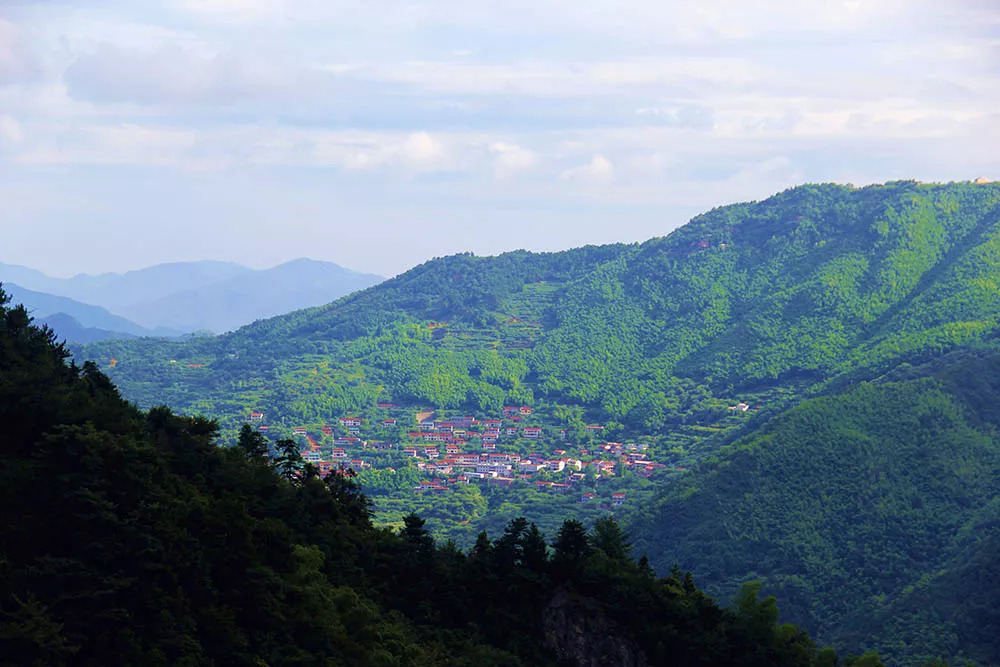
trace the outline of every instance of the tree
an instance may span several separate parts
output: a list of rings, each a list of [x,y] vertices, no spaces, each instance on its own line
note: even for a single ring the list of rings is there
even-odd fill
[[[418,555],[429,558],[433,554],[434,546],[434,541],[429,532],[425,526],[425,520],[420,517],[415,513],[412,512],[404,517],[404,526],[400,531],[400,536],[416,551]]]
[[[477,537],[477,541],[470,551],[469,556],[470,560],[483,563],[489,563],[492,559],[492,552],[493,548],[486,531],[481,531]]]
[[[848,655],[844,661],[845,667],[884,667],[877,653],[873,651],[869,651],[857,657]]]
[[[273,461],[273,466],[279,476],[291,483],[299,482],[304,472],[305,465],[298,447],[294,440],[288,439],[281,439],[276,444],[277,455]]]
[[[628,537],[613,516],[606,516],[596,521],[590,537],[590,543],[593,548],[603,554],[611,561],[623,564],[631,561],[631,544]]]
[[[583,560],[589,553],[589,544],[586,529],[580,521],[568,518],[562,525],[553,544],[554,550],[553,565],[573,571],[578,570]]]
[[[239,432],[238,445],[248,459],[253,460],[259,460],[264,458],[268,453],[268,443],[265,437],[259,432],[255,430],[248,424],[244,424]]]
[[[364,525],[369,522],[372,512],[371,503],[355,480],[356,474],[352,469],[343,474],[332,470],[323,480],[332,497],[339,502],[351,523],[357,525]]]
[[[494,542],[494,555],[495,561],[500,567],[511,568],[522,563],[524,546],[523,539],[528,527],[528,521],[523,517],[518,517],[510,521],[502,537]]]
[[[762,640],[771,634],[779,619],[776,597],[770,596],[759,601],[758,596],[762,586],[761,581],[750,581],[743,584],[733,603],[739,624],[743,627],[751,638]]]
[[[540,573],[544,571],[548,562],[548,548],[544,536],[535,523],[531,523],[530,527],[523,538],[523,542],[522,561],[524,566],[536,572]]]

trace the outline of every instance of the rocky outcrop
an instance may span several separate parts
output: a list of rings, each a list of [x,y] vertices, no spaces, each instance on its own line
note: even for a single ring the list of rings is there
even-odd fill
[[[545,609],[543,620],[546,647],[555,652],[561,660],[579,667],[648,667],[649,663],[641,648],[630,638],[626,636],[596,600],[578,594],[566,588],[560,588],[555,594]]]

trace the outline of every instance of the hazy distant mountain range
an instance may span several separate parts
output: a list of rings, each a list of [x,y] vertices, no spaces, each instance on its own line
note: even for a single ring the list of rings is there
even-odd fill
[[[9,282],[2,277],[5,272],[0,271],[0,278],[3,282],[3,288],[16,302],[24,304],[39,323],[46,324],[55,329],[60,336],[71,342],[89,342],[111,338],[125,338],[143,336],[177,336],[184,333],[178,329],[162,328],[155,330],[147,329],[126,318],[116,315],[105,308],[86,303],[70,298],[24,288],[15,282]]]
[[[306,307],[320,305],[383,281],[380,276],[355,272],[331,263],[299,258],[263,271],[228,262],[208,261],[168,263],[124,273],[82,274],[66,278],[54,278],[31,268],[0,263],[0,281],[16,301],[24,303],[37,319],[52,326],[60,336],[74,342],[138,336],[175,336],[201,330],[220,332],[230,330],[259,319]]]

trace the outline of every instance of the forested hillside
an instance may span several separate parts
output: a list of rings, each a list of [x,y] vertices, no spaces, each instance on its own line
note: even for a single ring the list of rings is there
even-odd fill
[[[879,383],[863,383],[843,393],[808,400],[704,461],[697,471],[666,488],[660,504],[634,529],[654,565],[680,563],[721,596],[732,595],[743,580],[758,579],[781,600],[783,610],[795,621],[842,646],[865,641],[893,664],[911,664],[937,657],[987,664],[1000,663],[999,589],[995,586],[1000,510],[1000,355],[957,353],[926,368],[907,368]]]
[[[822,639],[855,648],[875,643],[901,663],[932,656],[995,661],[997,648],[970,628],[947,624],[919,604],[938,599],[962,619],[975,618],[983,595],[955,596],[947,586],[996,551],[986,535],[996,492],[996,443],[988,389],[963,393],[998,350],[1000,274],[1000,184],[921,184],[908,181],[865,187],[807,184],[759,202],[715,208],[668,235],[639,244],[590,247],[546,255],[519,251],[494,257],[452,256],[428,262],[385,283],[323,306],[256,323],[227,335],[176,343],[146,339],[74,347],[77,359],[92,359],[143,408],[166,400],[185,414],[218,418],[223,440],[230,443],[247,420],[272,439],[292,437],[323,462],[354,466],[383,523],[400,527],[405,512],[418,507],[434,532],[469,548],[482,528],[495,532],[522,514],[551,532],[566,515],[590,522],[610,512],[630,528],[661,574],[675,562],[696,571],[714,594],[731,596],[746,579],[759,576],[795,618]]]
[[[419,517],[410,514],[398,534],[371,526],[367,501],[348,476],[334,473],[321,480],[289,441],[273,447],[247,426],[236,448],[215,446],[216,425],[208,419],[178,417],[162,406],[144,413],[126,403],[95,365],[66,365],[67,353],[48,330],[36,328],[23,308],[8,308],[0,291],[0,483],[0,664],[7,665],[343,665],[466,665],[647,664],[834,665],[837,658],[792,625],[779,625],[773,598],[758,599],[756,586],[746,586],[732,610],[721,609],[679,571],[657,579],[645,562],[630,559],[627,538],[611,518],[591,527],[567,520],[550,546],[535,526],[520,518],[492,541],[484,533],[470,553],[434,543]],[[872,655],[857,664],[877,664]]]
[[[259,322],[226,336],[177,345],[146,341],[100,344],[80,349],[79,355],[105,364],[113,355],[118,363],[111,373],[130,396],[146,404],[166,390],[182,409],[194,408],[193,387],[205,406],[259,378],[288,416],[311,417],[299,378],[283,373],[321,361],[334,379],[320,395],[325,408],[343,412],[367,408],[372,398],[486,410],[500,403],[538,400],[582,404],[597,418],[612,419],[638,430],[664,427],[688,381],[705,384],[717,393],[769,384],[816,382],[858,367],[874,373],[902,359],[917,360],[956,345],[990,338],[1000,316],[1000,301],[994,298],[1000,275],[1000,185],[896,183],[859,189],[833,185],[799,187],[758,203],[729,206],[704,214],[668,236],[636,246],[593,247],[552,254],[512,253],[489,259],[463,255],[431,261],[389,281],[326,306]],[[166,365],[170,358],[209,364],[209,371],[189,378]]]

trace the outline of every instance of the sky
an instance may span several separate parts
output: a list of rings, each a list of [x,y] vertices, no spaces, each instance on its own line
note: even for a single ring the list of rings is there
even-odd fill
[[[698,0],[431,0],[73,0],[0,0],[0,262],[26,265],[53,275],[127,270],[169,261],[220,259],[262,268],[301,256],[331,261],[356,270],[391,276],[433,257],[468,251],[483,255],[515,249],[550,250],[663,236],[698,213],[722,204],[761,199],[804,182],[874,183],[897,179],[945,181],[1000,177],[1000,6],[998,0]]]

